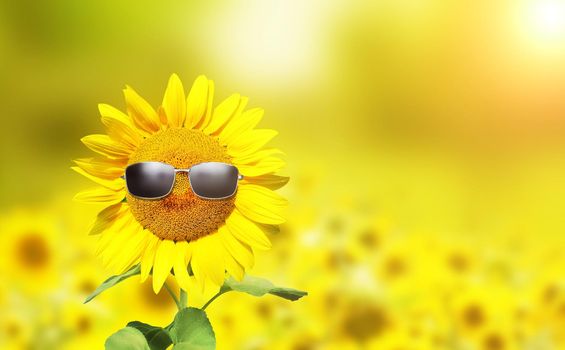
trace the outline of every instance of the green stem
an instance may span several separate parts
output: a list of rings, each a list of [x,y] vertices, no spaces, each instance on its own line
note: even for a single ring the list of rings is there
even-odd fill
[[[183,308],[180,303],[179,300],[176,295],[172,290],[168,284],[169,283],[165,282],[164,285],[165,288],[171,296],[175,302],[177,306],[178,310],[180,310]]]
[[[185,291],[181,288],[180,291],[180,303],[183,308],[185,308],[187,307],[188,299],[187,292]]]
[[[202,310],[205,310],[213,301],[226,292],[222,287],[219,292],[215,295],[207,302],[206,303],[202,308]]]

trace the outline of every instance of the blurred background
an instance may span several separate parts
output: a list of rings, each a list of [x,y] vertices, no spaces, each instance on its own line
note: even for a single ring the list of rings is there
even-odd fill
[[[121,89],[129,83],[154,105],[159,105],[170,73],[177,72],[187,86],[200,73],[216,81],[217,101],[236,91],[250,97],[249,107],[264,107],[267,114],[261,126],[280,130],[274,145],[286,151],[288,184],[281,192],[291,200],[289,220],[273,238],[273,250],[259,254],[253,274],[311,293],[297,303],[230,293],[208,308],[220,349],[485,349],[565,349],[565,152],[565,0],[444,1],[439,0],[180,2],[109,1],[81,2],[67,0],[1,1],[0,6],[0,163],[0,349],[101,349],[105,338],[134,319],[163,326],[169,323],[176,307],[166,294],[153,295],[150,287],[132,278],[85,306],[81,301],[109,275],[94,254],[95,239],[86,233],[100,208],[71,202],[73,194],[91,184],[70,170],[71,160],[91,153],[78,141],[84,135],[103,132],[96,107],[101,101],[124,109]]]

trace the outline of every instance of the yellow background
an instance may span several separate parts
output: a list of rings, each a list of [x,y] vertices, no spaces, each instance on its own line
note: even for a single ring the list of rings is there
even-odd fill
[[[261,125],[281,132],[273,143],[285,151],[290,182],[281,192],[290,199],[289,220],[273,240],[274,250],[260,254],[253,273],[311,293],[296,303],[233,294],[222,297],[209,309],[220,349],[419,349],[560,349],[565,347],[565,285],[563,256],[565,219],[565,1],[551,0],[479,1],[286,1],[206,2],[58,1],[4,1],[0,3],[0,204],[1,222],[0,347],[19,349],[100,349],[106,337],[133,319],[167,325],[175,310],[166,295],[151,296],[150,288],[129,280],[85,307],[81,303],[85,294],[108,276],[93,253],[94,239],[85,233],[100,208],[70,202],[74,193],[91,185],[69,169],[72,159],[89,155],[78,139],[85,135],[102,132],[96,107],[101,101],[123,108],[121,89],[129,83],[155,106],[159,103],[169,75],[175,71],[187,85],[201,73],[215,81],[217,101],[235,91],[250,97],[249,107],[265,107],[266,116]],[[31,231],[49,242],[38,267],[21,252]]]

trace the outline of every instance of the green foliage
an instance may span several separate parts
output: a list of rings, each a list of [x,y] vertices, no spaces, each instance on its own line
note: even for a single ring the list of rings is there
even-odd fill
[[[259,297],[268,293],[288,300],[295,301],[307,295],[307,292],[302,291],[290,288],[276,287],[269,281],[262,278],[250,276],[245,276],[242,281],[238,281],[231,277],[225,280],[223,288],[221,289],[227,292],[231,290],[245,293]]]
[[[216,346],[215,334],[206,314],[203,310],[195,308],[185,308],[177,313],[170,331],[171,336],[175,345],[172,350],[213,350]]]
[[[136,265],[126,272],[122,274],[112,276],[106,280],[91,294],[85,299],[84,303],[86,304],[97,296],[105,290],[110,288],[128,278],[136,275],[140,274],[140,264]]]
[[[106,342],[106,350],[165,350],[173,343],[173,350],[212,350],[216,348],[216,341],[214,331],[204,309],[207,306],[221,294],[231,291],[246,293],[258,297],[269,294],[293,301],[297,300],[308,294],[305,292],[290,288],[275,287],[269,280],[256,277],[246,276],[241,282],[231,278],[226,279],[218,294],[211,299],[202,309],[182,307],[170,325],[164,328],[154,326],[137,321],[130,322],[126,327],[109,337]],[[87,298],[85,302],[88,302],[105,290],[130,277],[140,273],[140,267],[137,265],[123,274],[110,277]]]
[[[138,330],[134,328],[130,327],[125,327],[112,335],[106,340],[105,345],[105,350],[151,350],[143,334]]]
[[[159,327],[152,326],[138,321],[135,321],[128,323],[127,327],[132,327],[140,331],[144,336],[151,350],[158,350],[165,349],[172,344],[172,340],[169,333],[166,329]]]

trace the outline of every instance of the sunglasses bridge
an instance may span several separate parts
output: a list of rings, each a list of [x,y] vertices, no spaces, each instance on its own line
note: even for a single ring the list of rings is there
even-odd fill
[[[181,169],[179,169],[175,168],[174,171],[176,173],[181,173],[183,172],[189,174],[191,168]],[[241,180],[245,177],[241,174],[238,174],[238,180]]]

